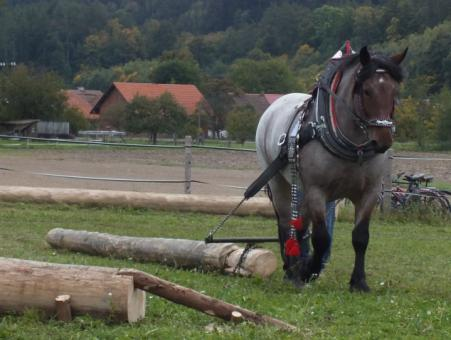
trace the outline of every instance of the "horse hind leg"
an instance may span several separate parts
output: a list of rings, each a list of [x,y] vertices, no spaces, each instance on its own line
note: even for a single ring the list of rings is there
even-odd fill
[[[303,266],[301,273],[301,277],[303,281],[309,281],[317,277],[320,273],[323,267],[324,256],[329,249],[331,242],[331,238],[326,225],[326,206],[324,197],[320,193],[310,192],[305,195],[304,203],[302,211],[305,211],[306,217],[312,221],[312,233],[311,238],[313,249],[313,253],[308,260],[307,264]]]
[[[290,193],[291,188],[288,182],[284,178],[277,174],[270,182],[269,188],[270,198],[274,208],[277,218],[278,232],[280,247],[280,252],[283,262],[283,267],[285,274],[285,279],[291,281],[296,287],[300,287],[304,284],[300,276],[301,258],[299,257],[286,256],[285,251],[285,243],[289,237],[290,229],[289,223],[291,218],[291,198]]]

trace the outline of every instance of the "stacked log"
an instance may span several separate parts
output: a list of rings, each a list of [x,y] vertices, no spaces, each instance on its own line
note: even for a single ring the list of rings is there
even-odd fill
[[[232,243],[223,243],[207,244],[201,241],[183,239],[151,238],[121,236],[103,233],[73,230],[69,229],[56,228],[49,231],[46,237],[47,242],[53,247],[67,249],[74,251],[103,256],[130,259],[146,262],[154,262],[182,268],[200,268],[204,270],[217,270],[236,273],[245,276],[251,276],[268,277],[276,270],[277,262],[275,255],[270,250],[260,249],[251,249],[243,257],[241,256],[245,250]]]

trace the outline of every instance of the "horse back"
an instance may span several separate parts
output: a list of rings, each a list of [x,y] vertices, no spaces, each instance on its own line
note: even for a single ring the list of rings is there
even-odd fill
[[[297,93],[293,93],[282,96],[268,107],[261,117],[256,132],[256,144],[257,156],[260,167],[264,169],[279,155],[280,149],[279,140],[282,134],[287,133],[290,127],[290,125],[302,104],[311,97],[309,94]]]

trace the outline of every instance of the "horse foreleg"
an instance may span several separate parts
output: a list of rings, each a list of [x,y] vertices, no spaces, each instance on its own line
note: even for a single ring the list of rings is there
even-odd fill
[[[369,194],[356,204],[356,211],[355,226],[352,233],[352,242],[355,253],[355,259],[354,268],[351,276],[350,285],[351,291],[369,292],[370,290],[366,282],[365,267],[365,256],[369,240],[369,226],[371,214],[376,202],[377,194]]]
[[[355,262],[353,271],[351,277],[350,283],[350,287],[351,291],[358,291],[367,292],[370,290],[366,282],[365,267],[365,255],[369,240],[369,218],[364,219],[357,223],[352,233],[352,242],[355,253]]]

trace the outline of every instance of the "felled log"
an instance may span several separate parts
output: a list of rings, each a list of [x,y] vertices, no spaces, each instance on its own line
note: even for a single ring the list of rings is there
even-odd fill
[[[225,215],[241,201],[242,197],[238,196],[226,196],[204,195],[147,193],[127,191],[101,190],[76,189],[60,188],[27,187],[19,186],[0,186],[0,201],[13,202],[50,203],[77,204],[87,206],[98,206],[144,208],[172,211],[180,211],[199,212]],[[273,217],[274,213],[272,206],[268,198],[264,197],[254,197],[246,201],[234,214],[243,216],[248,215],[259,215]]]
[[[136,287],[174,302],[197,310],[209,315],[221,318],[227,321],[237,322],[237,318],[252,322],[256,324],[271,325],[287,331],[300,331],[295,327],[283,321],[245,309],[240,307],[211,297],[193,290],[173,283],[135,269],[124,269],[119,271],[119,275],[132,276]]]
[[[183,239],[151,238],[120,236],[110,234],[55,228],[48,232],[46,240],[52,247],[68,249],[74,251],[97,255],[120,258],[130,259],[160,263],[172,266],[186,268],[201,268],[205,270],[219,270],[227,272],[233,272],[239,262],[244,249],[230,243],[204,244],[206,242]],[[246,276],[268,277],[276,270],[277,262],[275,255],[270,250],[260,249],[251,249],[246,255],[235,273]]]
[[[22,312],[30,308],[35,308],[42,311],[51,316],[57,315],[56,298],[62,295],[70,295],[70,315],[78,315],[87,314],[97,317],[109,318],[120,321],[136,322],[145,316],[145,293],[141,290],[135,289],[133,277],[118,275],[118,269],[101,267],[57,264],[6,258],[0,258],[0,312]]]

